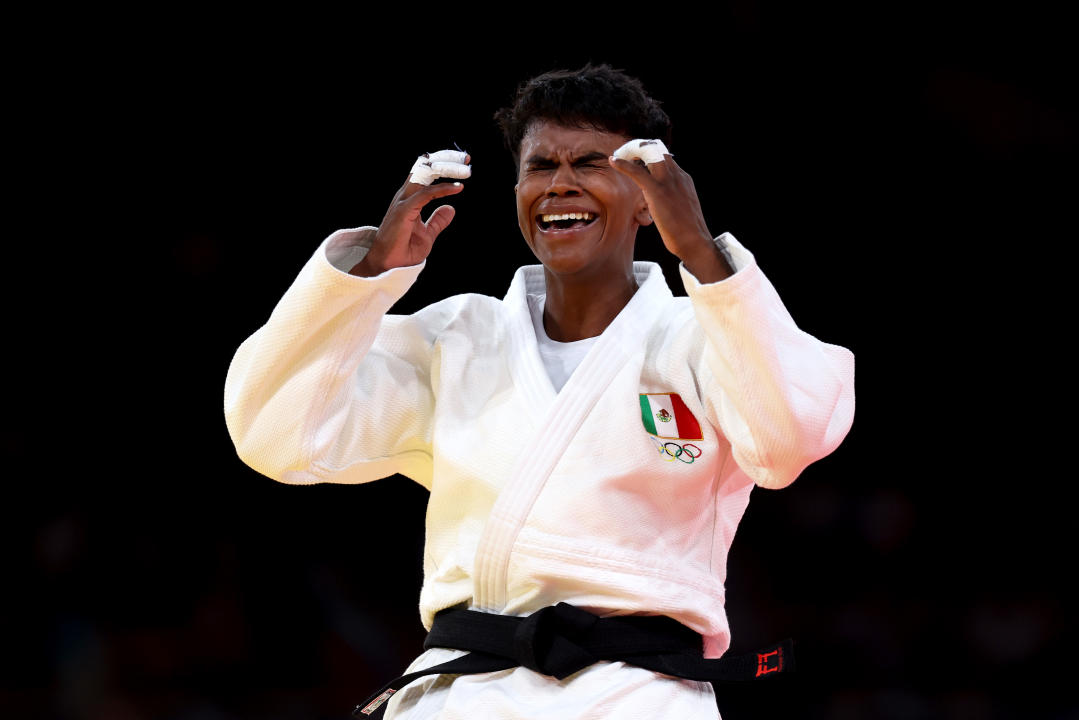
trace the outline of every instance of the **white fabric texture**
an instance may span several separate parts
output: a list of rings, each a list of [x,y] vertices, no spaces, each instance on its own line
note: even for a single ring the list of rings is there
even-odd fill
[[[853,356],[848,350],[819,341],[798,328],[751,254],[727,233],[716,240],[733,257],[737,273],[722,281],[702,286],[683,266],[679,271],[689,297],[674,297],[656,264],[634,263],[639,290],[585,356],[559,393],[555,391],[540,358],[527,295],[545,292],[542,266],[519,268],[504,299],[471,294],[454,296],[406,316],[386,313],[416,280],[424,265],[394,269],[370,279],[345,273],[361,258],[375,228],[358,228],[331,234],[302,270],[264,325],[238,348],[226,380],[224,413],[240,458],[266,476],[288,483],[361,483],[400,473],[430,489],[420,615],[425,628],[440,609],[462,604],[478,610],[521,616],[563,600],[601,615],[658,614],[671,616],[704,636],[703,656],[719,657],[730,644],[723,597],[727,554],[754,485],[776,489],[790,484],[808,464],[834,451],[849,430],[854,413]],[[669,679],[618,663],[599,663],[560,683],[522,668],[481,676],[422,681],[392,700],[388,715],[411,718],[504,717],[510,718],[717,717],[711,685]],[[642,424],[640,393],[678,393],[703,430],[699,456],[690,464],[664,455]],[[439,650],[423,654],[413,667],[430,665]]]

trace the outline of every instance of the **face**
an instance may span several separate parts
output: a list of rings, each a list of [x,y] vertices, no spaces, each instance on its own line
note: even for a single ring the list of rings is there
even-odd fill
[[[623,274],[632,267],[633,249],[637,228],[651,222],[643,194],[633,181],[610,166],[608,157],[630,138],[601,130],[568,127],[541,120],[531,126],[522,141],[516,190],[518,219],[523,236],[535,255],[548,271],[559,274],[607,277]]]

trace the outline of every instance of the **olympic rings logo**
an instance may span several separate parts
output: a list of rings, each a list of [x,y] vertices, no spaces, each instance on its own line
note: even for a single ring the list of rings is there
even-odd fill
[[[673,462],[677,460],[687,464],[691,464],[702,455],[702,450],[694,444],[690,443],[680,444],[672,441],[662,442],[654,437],[650,436],[663,460],[667,462]]]

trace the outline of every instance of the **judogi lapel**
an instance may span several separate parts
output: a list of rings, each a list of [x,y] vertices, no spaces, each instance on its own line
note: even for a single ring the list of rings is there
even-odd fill
[[[517,271],[504,301],[511,309],[507,348],[507,359],[514,384],[525,397],[538,429],[526,442],[489,515],[475,555],[474,608],[499,613],[507,604],[508,569],[513,546],[546,482],[600,396],[607,390],[611,381],[632,355],[644,351],[648,333],[673,295],[665,281],[660,267],[653,263],[634,262],[634,271],[639,287],[630,301],[595,343],[560,392],[556,394],[540,358],[526,295],[546,292],[542,266],[526,266]]]

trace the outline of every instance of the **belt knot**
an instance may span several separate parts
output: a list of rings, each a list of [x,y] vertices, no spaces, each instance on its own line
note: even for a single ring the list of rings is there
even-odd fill
[[[558,603],[557,605],[546,607],[525,618],[516,629],[514,636],[515,653],[522,666],[543,674],[553,676],[560,680],[596,662],[597,658],[581,644],[599,620],[598,616],[567,603]]]

